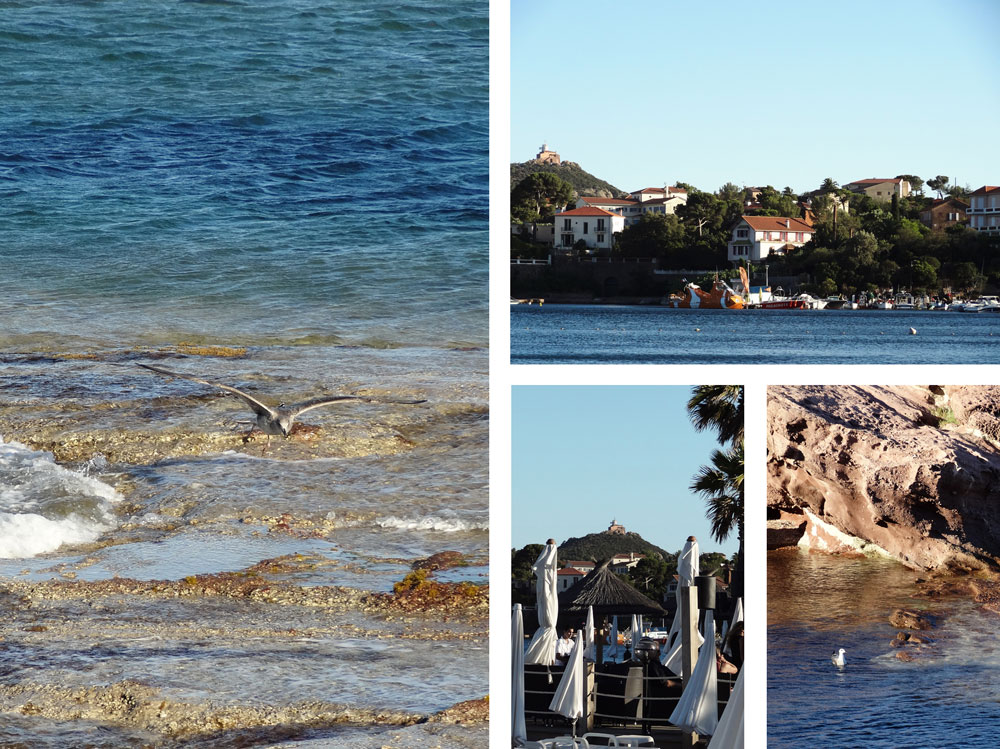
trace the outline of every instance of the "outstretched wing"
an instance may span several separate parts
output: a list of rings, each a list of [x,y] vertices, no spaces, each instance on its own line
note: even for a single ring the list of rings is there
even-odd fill
[[[246,402],[255,413],[259,415],[268,415],[274,418],[277,416],[276,412],[270,407],[244,392],[236,388],[221,384],[212,382],[188,375],[174,372],[160,367],[139,363],[138,366],[158,373],[164,375],[193,381],[202,384],[221,389],[236,396]]]
[[[427,402],[424,400],[399,400],[383,399],[375,397],[348,395],[343,395],[339,396],[330,396],[313,399],[294,404],[288,409],[293,418],[307,411],[317,408],[347,400],[359,400],[367,402],[380,403],[407,404],[417,404]]]

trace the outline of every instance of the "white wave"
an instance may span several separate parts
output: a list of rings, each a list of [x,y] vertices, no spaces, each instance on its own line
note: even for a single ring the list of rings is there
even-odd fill
[[[16,514],[0,513],[0,558],[27,558],[55,550],[65,544],[76,544],[94,542],[103,532],[112,528],[111,524],[101,524],[73,515],[62,519],[54,520],[35,514]]]
[[[400,518],[393,515],[375,520],[378,527],[405,530],[413,530],[447,532],[459,532],[464,531],[487,530],[489,525],[478,523],[470,523],[457,518],[445,518],[434,516],[428,516],[416,519],[408,518]]]
[[[25,558],[52,551],[65,544],[90,543],[115,525],[111,507],[123,498],[114,488],[96,478],[58,465],[50,453],[36,451],[20,443],[0,441],[0,558]]]

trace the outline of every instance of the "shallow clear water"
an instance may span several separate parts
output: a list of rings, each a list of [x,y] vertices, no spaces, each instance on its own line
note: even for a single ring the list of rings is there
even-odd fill
[[[846,559],[785,549],[768,555],[768,747],[799,747],[808,745],[890,747],[933,746],[996,747],[1000,717],[1000,647],[995,640],[1000,625],[995,614],[983,613],[967,600],[948,603],[941,627],[929,633],[936,641],[933,646],[918,646],[913,662],[901,662],[889,643],[898,631],[887,622],[896,607],[926,609],[926,601],[911,598],[917,574],[895,563],[870,559]],[[841,671],[830,663],[830,654],[844,647],[847,664]]]
[[[645,364],[977,364],[1000,363],[1000,315],[980,313],[843,310],[685,310],[646,306],[562,305],[511,305],[511,362],[517,364]]]
[[[485,581],[488,538],[487,460],[488,4],[479,0],[378,2],[356,7],[319,0],[279,2],[64,3],[15,0],[2,3],[0,142],[0,441],[0,580],[170,579],[246,568],[264,559],[300,552],[326,562],[288,576],[294,583],[387,591],[423,556],[454,549],[477,561],[436,579]],[[486,693],[485,654],[457,669],[440,668],[441,643],[405,639],[388,659],[369,658],[364,690],[344,653],[372,651],[380,623],[367,622],[357,638],[331,628],[311,643],[276,644],[261,660],[271,691],[253,695],[262,678],[240,671],[250,654],[203,648],[178,636],[170,659],[145,649],[102,650],[82,670],[81,679],[145,678],[156,687],[185,682],[192,692],[220,692],[212,674],[235,668],[244,680],[227,699],[287,701],[308,681],[324,700],[336,690],[347,704],[433,711]],[[321,430],[315,441],[226,442],[252,414],[238,401],[197,383],[161,377],[134,366],[141,360],[252,391],[267,402],[295,402],[321,394],[361,392],[387,398],[427,399],[418,406],[353,403],[311,412],[302,421]],[[95,612],[81,607],[81,630],[59,638],[66,610],[40,612],[50,632],[11,631],[8,648],[32,642],[39,666],[0,676],[0,684],[62,678],[47,656],[82,652]],[[142,737],[24,717],[0,739],[49,745],[82,740],[126,746]],[[55,461],[48,450],[104,442],[160,450],[152,459],[83,449],[81,459]],[[133,601],[116,614],[125,627],[173,625],[162,609]],[[238,622],[244,613],[195,598],[183,613],[190,622]],[[214,356],[208,346],[246,349],[240,356]],[[321,526],[274,527],[275,516]]]

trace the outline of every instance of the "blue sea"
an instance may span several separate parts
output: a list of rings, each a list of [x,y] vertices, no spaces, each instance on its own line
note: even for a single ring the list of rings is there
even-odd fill
[[[512,305],[510,323],[511,364],[1000,364],[1000,315],[989,313],[853,310],[690,310],[648,306],[533,304]]]
[[[444,549],[462,553],[467,565],[437,579],[486,582],[488,550],[488,4],[482,0],[339,3],[320,0],[135,2],[104,0],[73,2],[0,1],[0,528],[0,590],[19,581],[179,580],[193,575],[242,571],[264,559],[302,554],[316,562],[297,582],[385,593],[416,561]],[[309,612],[251,630],[270,615],[195,601],[150,612],[140,603],[122,605],[101,656],[89,652],[92,620],[52,610],[32,635],[18,618],[0,626],[7,654],[0,675],[0,710],[13,710],[7,690],[66,684],[84,687],[134,679],[200,705],[208,694],[230,704],[261,704],[279,711],[299,700],[328,700],[352,708],[432,712],[487,692],[487,645],[483,628],[437,622],[435,639],[362,615],[326,630]],[[142,371],[139,361],[243,389],[272,404],[343,392],[427,403],[411,406],[353,402],[309,412],[301,421],[321,431],[312,439],[239,442],[251,414],[241,402],[209,386]],[[168,740],[127,726],[67,722],[41,707],[0,728],[0,744],[126,746]],[[194,624],[242,634],[217,649],[198,648],[176,632]],[[467,658],[452,667],[444,656],[460,641]],[[161,640],[170,646],[134,649],[131,638]],[[166,634],[142,629],[162,615]],[[251,727],[231,741],[262,741]],[[365,747],[365,731],[339,741]],[[306,630],[306,642],[273,634]],[[247,667],[257,655],[268,676]]]
[[[777,748],[810,746],[896,748],[953,746],[974,749],[996,748],[1000,734],[1000,647],[997,643],[997,614],[985,612],[970,601],[960,599],[935,604],[931,611],[941,616],[939,628],[926,633],[935,643],[906,648],[913,661],[901,661],[890,643],[898,631],[889,625],[889,618],[897,608],[928,609],[927,599],[914,598],[916,573],[888,560],[842,558],[790,549],[768,553],[767,708],[767,746]],[[846,667],[838,670],[829,659],[840,648],[845,648]]]

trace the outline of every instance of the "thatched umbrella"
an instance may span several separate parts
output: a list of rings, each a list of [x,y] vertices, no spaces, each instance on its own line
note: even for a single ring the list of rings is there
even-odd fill
[[[662,617],[667,615],[666,611],[655,602],[627,583],[609,569],[609,559],[600,564],[584,578],[559,595],[559,608],[561,612],[585,615],[588,607],[592,605],[595,616],[620,615],[640,615],[652,617]]]
[[[559,611],[578,616],[592,607],[595,616],[604,617],[614,615],[642,615],[652,617],[663,617],[667,614],[658,604],[627,583],[609,569],[609,559],[598,565],[584,578],[560,594]],[[602,638],[598,638],[598,646],[597,661],[601,662],[603,655]]]

